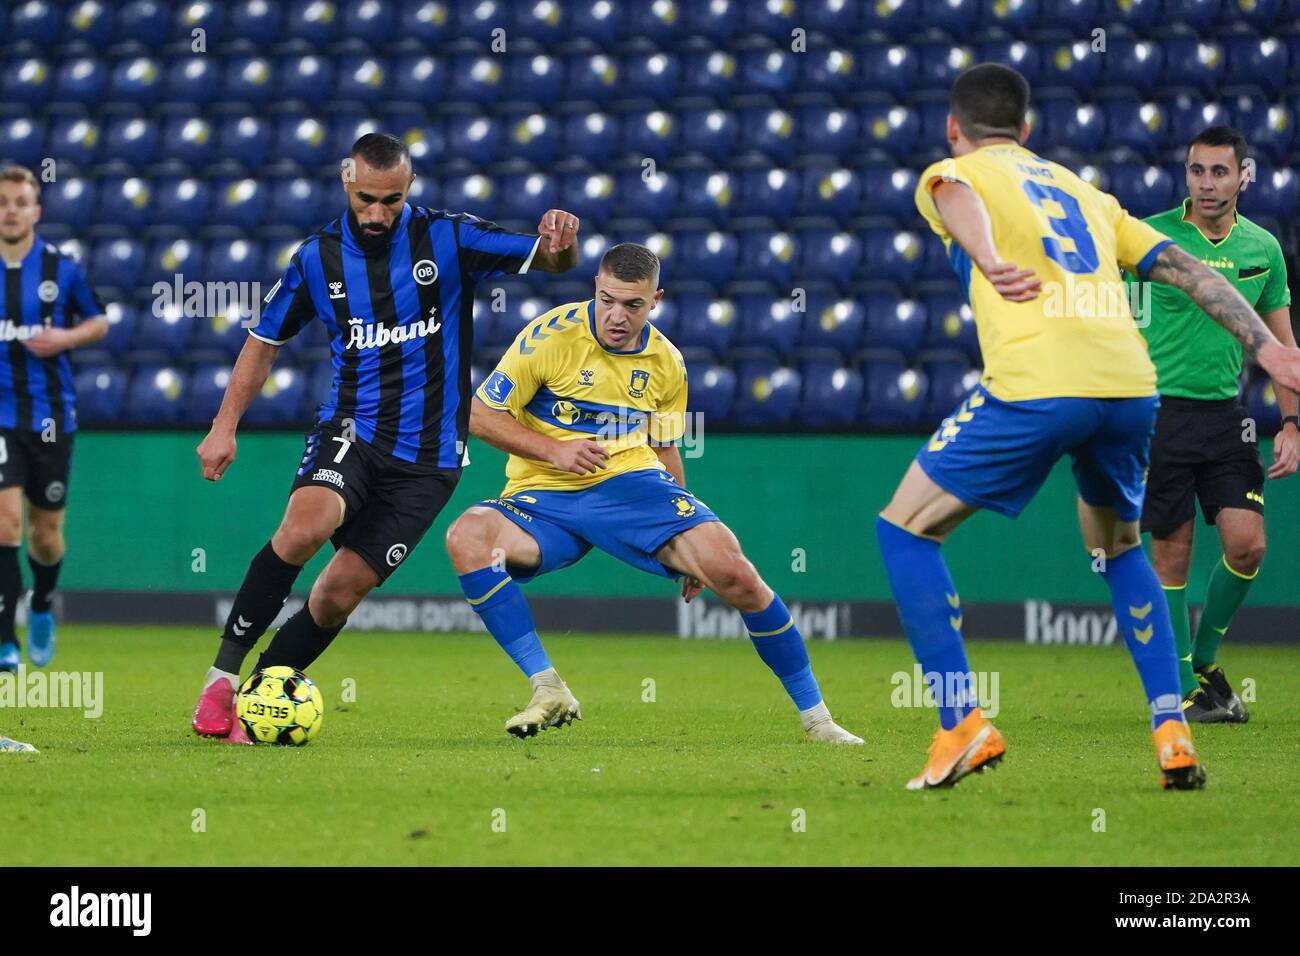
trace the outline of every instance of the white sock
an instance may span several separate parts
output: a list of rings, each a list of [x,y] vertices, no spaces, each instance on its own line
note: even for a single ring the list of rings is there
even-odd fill
[[[550,667],[529,677],[530,684],[534,692],[540,686],[561,687],[565,686],[554,667]]]
[[[239,685],[239,679],[238,675],[218,669],[214,666],[209,669],[205,678],[203,689],[205,691],[214,683],[218,680],[224,678],[230,682],[232,687],[237,689]]]
[[[817,704],[805,710],[799,712],[800,720],[803,728],[806,730],[818,724],[832,720],[831,715],[823,700]]]

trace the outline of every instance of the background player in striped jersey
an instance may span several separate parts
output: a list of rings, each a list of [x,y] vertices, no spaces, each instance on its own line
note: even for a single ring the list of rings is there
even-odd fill
[[[921,175],[916,192],[917,208],[941,237],[972,304],[985,366],[984,379],[922,449],[876,523],[881,552],[905,633],[925,672],[939,675],[940,724],[923,771],[906,785],[913,790],[947,786],[1003,757],[1005,741],[978,708],[961,634],[960,600],[940,551],[942,540],[981,507],[1015,518],[1042,485],[1057,460],[1069,453],[1078,490],[1077,507],[1085,548],[1105,557],[1100,570],[1147,699],[1162,788],[1199,789],[1206,778],[1182,713],[1173,632],[1160,584],[1140,545],[1139,522],[1150,439],[1158,403],[1155,372],[1127,304],[1117,262],[1137,276],[1177,286],[1237,338],[1271,375],[1289,387],[1300,385],[1300,351],[1282,346],[1231,284],[1065,168],[1042,159],[1024,147],[1030,87],[1020,74],[1004,65],[980,64],[959,75],[952,89],[946,135],[954,157],[934,164]]]
[[[14,616],[23,587],[17,552],[21,539],[24,498],[27,505],[28,561],[34,577],[29,614],[28,655],[32,665],[49,664],[55,648],[55,623],[50,602],[66,551],[63,530],[76,420],[73,379],[67,351],[97,342],[109,331],[103,308],[76,262],[36,235],[35,228],[41,214],[39,182],[27,168],[11,166],[0,169],[0,256],[5,264],[4,287],[0,296],[0,670],[14,670],[20,661]]]
[[[1265,473],[1254,434],[1238,396],[1243,362],[1242,345],[1177,288],[1156,284],[1152,291],[1149,321],[1141,326],[1157,371],[1161,406],[1157,415],[1141,527],[1152,534],[1152,560],[1168,601],[1178,651],[1184,714],[1190,722],[1246,722],[1249,714],[1217,662],[1217,649],[1261,566],[1266,546],[1263,514]],[[1238,196],[1248,185],[1247,142],[1239,131],[1223,126],[1205,129],[1190,144],[1186,160],[1186,180],[1190,196],[1177,207],[1144,220],[1225,279],[1250,303],[1281,342],[1294,346],[1286,265],[1278,239],[1237,212]],[[1192,553],[1197,498],[1206,523],[1216,526],[1223,552],[1211,575],[1194,641],[1188,616],[1187,585]],[[1300,432],[1295,391],[1274,385],[1284,424],[1274,443],[1274,460],[1266,476],[1275,480],[1295,473],[1300,458]]]
[[[192,720],[195,732],[244,742],[232,709],[241,663],[281,608],[301,568],[329,540],[337,551],[315,582],[307,603],[279,629],[257,665],[306,668],[332,641],[363,596],[386,579],[419,542],[457,484],[468,435],[473,292],[479,280],[536,269],[561,273],[576,264],[578,219],[562,210],[546,211],[535,236],[512,233],[470,215],[410,206],[405,200],[414,176],[407,147],[394,136],[370,133],[357,141],[342,176],[349,210],[305,241],[270,294],[237,362],[219,412],[198,451],[204,477],[216,482],[235,459],[237,424],[269,374],[279,347],[313,319],[326,324],[335,374],[330,395],[319,409],[279,529],[252,561],[231,611]]]
[[[647,247],[625,242],[606,251],[595,278],[595,298],[550,309],[522,331],[475,395],[471,424],[472,434],[511,454],[503,494],[471,508],[448,529],[447,546],[466,597],[495,639],[529,679],[534,693],[527,708],[507,721],[507,731],[523,738],[581,716],[578,701],[559,677],[537,635],[526,599],[517,583],[575,564],[595,546],[648,573],[683,579],[682,596],[689,602],[706,586],[741,614],[755,647],[794,701],[808,740],[859,745],[863,741],[834,722],[822,698],[804,643],[790,612],[746,558],[734,534],[685,487],[683,462],[677,445],[684,432],[687,389],[685,365],[679,352],[648,319],[661,297],[659,260]]]

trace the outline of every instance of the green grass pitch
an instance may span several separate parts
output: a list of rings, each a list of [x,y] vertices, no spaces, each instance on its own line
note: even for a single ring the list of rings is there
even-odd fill
[[[210,629],[66,627],[61,630],[57,670],[104,672],[104,713],[96,720],[71,710],[0,708],[0,733],[37,744],[39,755],[0,754],[0,801],[5,823],[0,858],[4,865],[239,864],[420,864],[643,865],[718,864],[993,864],[1186,865],[1213,859],[1229,864],[1299,864],[1300,648],[1224,645],[1224,663],[1232,679],[1254,678],[1257,696],[1249,725],[1200,727],[1194,732],[1211,777],[1204,793],[1160,792],[1138,681],[1123,647],[1032,647],[1008,642],[973,644],[972,667],[999,673],[999,726],[1009,742],[1003,766],[943,791],[907,793],[902,784],[921,767],[934,725],[933,710],[892,707],[891,674],[913,668],[906,644],[898,640],[815,642],[810,651],[825,697],[839,721],[868,740],[860,749],[805,743],[791,704],[746,641],[580,636],[547,636],[551,657],[583,704],[585,720],[525,742],[506,736],[502,723],[528,699],[528,685],[487,636],[344,634],[312,671],[328,705],[321,736],[305,748],[227,747],[193,736],[187,722],[216,641]],[[341,702],[344,679],[355,681],[356,702]]]

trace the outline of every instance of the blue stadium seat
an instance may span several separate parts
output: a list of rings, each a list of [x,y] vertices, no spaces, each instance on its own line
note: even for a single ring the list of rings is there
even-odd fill
[[[737,387],[730,418],[735,424],[747,426],[777,426],[789,424],[797,411],[801,388],[800,376],[796,371],[759,360],[737,363]]]
[[[221,94],[221,67],[215,57],[199,56],[178,56],[168,65],[162,99],[171,103],[192,103],[200,105],[210,103]]]
[[[59,4],[36,0],[15,5],[8,25],[9,39],[15,43],[25,41],[41,46],[48,46],[58,41],[62,35],[63,25],[63,11]]]
[[[247,411],[244,419],[248,424],[283,427],[302,423],[301,410],[307,395],[307,375],[295,368],[277,365],[271,372],[257,397]],[[199,421],[211,421],[205,418]]]
[[[1015,37],[1023,39],[1037,26],[1039,11],[1039,0],[983,0],[981,21],[984,26],[1000,28]]]
[[[265,211],[266,193],[261,180],[252,178],[220,178],[212,181],[211,220],[214,224],[234,226],[246,230],[254,230],[261,224]]]
[[[810,32],[819,32],[832,37],[846,37],[855,35],[862,27],[862,6],[849,0],[804,0],[800,7],[800,13]]]
[[[380,47],[394,38],[398,14],[398,3],[393,0],[367,0],[367,2],[342,4],[345,9],[343,20],[343,35],[349,38],[356,38],[374,47]]]
[[[1297,118],[1287,106],[1281,103],[1273,104],[1248,96],[1243,95],[1231,98],[1227,104],[1232,125],[1241,131],[1248,141],[1251,155],[1277,161],[1288,154],[1295,138],[1295,123]]]
[[[1056,29],[1069,32],[1076,36],[1089,36],[1091,29],[1098,24],[1101,14],[1101,0],[1041,0],[1041,23]]]
[[[1168,22],[1181,23],[1199,33],[1208,30],[1215,25],[1220,13],[1221,0],[1165,0],[1164,13]]]
[[[864,383],[861,375],[854,370],[838,366],[838,362],[821,361],[803,364],[800,371],[803,387],[797,420],[800,425],[812,428],[851,426],[858,418],[864,392]]]
[[[891,0],[887,2],[863,5],[861,13],[862,27],[868,31],[882,31],[895,40],[909,35],[922,28],[923,21],[922,0]]]
[[[1260,379],[1250,384],[1246,391],[1245,402],[1249,416],[1256,422],[1257,434],[1264,436],[1275,435],[1281,425],[1281,412],[1272,383],[1267,379]]]
[[[83,368],[75,375],[74,384],[77,395],[77,415],[79,424],[93,426],[114,424],[119,420],[126,395],[127,385],[126,375],[117,367],[100,365]]]
[[[801,280],[828,281],[845,288],[857,277],[862,257],[862,242],[855,234],[846,231],[806,230],[799,234],[798,243],[802,256],[798,275]]]
[[[915,48],[907,45],[887,43],[869,43],[857,49],[863,90],[885,93],[898,97],[903,97],[915,91],[922,61]],[[901,9],[916,5],[917,0],[904,0]]]
[[[666,162],[675,157],[680,133],[675,114],[660,110],[635,110],[623,114],[620,120],[621,132],[620,148],[627,154],[638,157],[649,157],[661,163]]]
[[[284,39],[301,39],[315,47],[323,47],[341,37],[342,20],[338,4],[317,2],[313,0],[293,0],[288,6],[281,30],[279,35]]]
[[[837,219],[843,224],[861,214],[863,196],[870,194],[853,170],[843,168],[835,169],[810,169],[804,170],[800,210],[805,215]]]
[[[924,89],[947,92],[958,74],[976,63],[974,51],[970,46],[952,44],[945,42],[926,42],[916,45],[920,60],[918,81],[920,89]]]
[[[721,101],[729,97],[736,88],[737,64],[734,55],[723,49],[698,49],[684,53],[682,59],[682,83],[684,88],[690,90],[693,95],[706,96]]]
[[[1044,96],[1039,101],[1038,108],[1041,118],[1042,130],[1037,138],[1043,144],[1052,148],[1064,148],[1082,152],[1092,150],[1100,143],[1105,142],[1105,113],[1092,104],[1082,105],[1069,96]]]
[[[920,130],[920,118],[914,109],[887,101],[868,103],[859,109],[859,123],[862,140],[873,146],[887,151],[896,159],[903,159],[911,154],[917,142]]]
[[[142,166],[156,159],[160,149],[160,129],[154,120],[138,116],[118,116],[109,120],[104,131],[105,135],[104,151],[108,155],[135,166]]]
[[[856,92],[858,67],[856,57],[852,49],[841,47],[817,47],[809,50],[798,58],[802,66],[800,92],[820,92],[840,96]]]
[[[741,133],[740,144],[742,148],[762,153],[776,165],[788,164],[795,154],[798,145],[794,116],[782,109],[759,107],[751,107],[741,110]]]
[[[503,147],[508,155],[526,160],[537,167],[548,167],[559,155],[561,133],[558,119],[544,112],[531,112],[524,114],[514,113],[503,118]]]
[[[269,202],[268,221],[303,230],[313,230],[319,227],[331,201],[343,198],[335,195],[321,180],[300,176],[279,176],[266,181],[266,197]]]
[[[925,421],[928,391],[928,382],[923,373],[892,362],[868,361],[862,368],[865,397],[860,420],[869,427],[887,429],[914,429]]]
[[[120,60],[111,70],[109,82],[109,94],[114,99],[150,107],[159,100],[162,94],[164,73],[161,62],[145,55]]]
[[[593,101],[599,104],[605,104],[621,90],[620,73],[617,60],[602,53],[582,53],[569,54],[562,69],[565,79],[565,99]]]
[[[123,423],[137,425],[178,424],[185,419],[185,398],[187,378],[181,369],[164,365],[141,365],[136,370],[127,389],[125,403],[122,407],[120,419]]]
[[[1295,6],[1284,0],[1225,0],[1223,18],[1246,23],[1258,30],[1267,33],[1274,27],[1282,27],[1286,25],[1288,14],[1294,22]]]
[[[374,104],[384,100],[393,88],[386,61],[374,56],[357,54],[342,56],[336,61],[335,94],[338,99]],[[408,95],[403,91],[397,91],[401,95]]]
[[[32,105],[38,105],[49,99],[49,94],[56,76],[47,61],[32,56],[15,59],[4,66],[4,72],[0,74],[0,101],[7,103],[28,103]]]
[[[980,375],[979,370],[971,370],[964,359],[946,357],[927,362],[923,367],[929,384],[926,413],[926,424],[937,424],[940,420],[954,411],[979,381]]]
[[[136,310],[119,301],[110,301],[105,304],[105,317],[108,324],[108,332],[99,344],[99,348],[105,350],[116,359],[121,360],[128,354],[133,336],[137,317]],[[91,281],[96,284],[96,277],[92,276]]]
[[[1012,67],[1022,74],[1030,84],[1032,89],[1037,82],[1040,73],[1039,54],[1035,46],[1020,39],[1001,38],[982,42],[976,45],[976,54],[979,62],[995,62]]]
[[[144,263],[144,251],[139,242],[124,238],[102,241],[95,245],[91,254],[89,272],[97,284],[119,288],[133,288],[136,284]]]
[[[804,106],[798,112],[798,123],[801,153],[806,156],[829,156],[838,158],[851,156],[860,150],[857,117],[852,111],[818,106]]]
[[[188,239],[179,238],[156,240],[150,245],[141,274],[141,282],[149,285],[161,281],[172,287],[176,276],[180,275],[182,283],[201,280],[202,249],[199,242]]]
[[[352,144],[363,135],[381,131],[381,124],[368,111],[350,106],[339,106],[330,110],[324,121],[326,133],[325,142],[325,154],[330,157],[348,156]]]
[[[469,175],[453,177],[442,181],[442,198],[446,208],[455,211],[466,211],[477,214],[485,212],[495,200],[498,194],[495,182],[491,177],[475,173]]]
[[[873,292],[863,296],[862,305],[865,315],[865,323],[863,344],[867,349],[894,351],[909,361],[919,352],[926,339],[928,328],[926,307],[920,302],[912,299],[901,299],[889,293]]]
[[[628,54],[622,59],[621,78],[638,97],[645,97],[661,105],[665,104],[678,93],[682,65],[674,55],[656,50]]]
[[[525,0],[517,6],[514,16],[514,26],[518,33],[536,43],[545,45],[557,43],[568,38],[573,27],[573,5],[552,0]]]
[[[918,118],[918,139],[917,148],[922,150],[934,148],[946,142],[946,122],[948,114],[948,94],[932,91],[914,98],[912,104]]]
[[[1068,87],[1080,93],[1090,92],[1097,82],[1104,55],[1092,51],[1090,43],[1084,41],[1050,40],[1040,44],[1038,55],[1041,82],[1045,85]],[[1068,3],[1072,0],[1058,0],[1058,3]],[[1091,28],[1081,31],[1087,36]]]
[[[268,101],[276,91],[276,79],[272,63],[268,58],[254,55],[233,56],[226,60],[221,90],[221,99],[248,103],[260,106]]]
[[[286,159],[305,167],[319,167],[331,158],[326,127],[318,118],[292,113],[281,116],[277,121],[274,137],[276,157]]]
[[[37,121],[24,115],[6,119],[0,117],[0,156],[29,167],[38,165],[44,153],[41,128]]]
[[[852,299],[837,299],[823,295],[809,295],[806,301],[799,344],[801,348],[827,348],[835,350],[844,356],[850,356],[862,348],[866,327],[866,311],[862,304]]]
[[[53,183],[45,184],[41,192],[42,222],[65,225],[80,230],[90,224],[95,205],[95,192],[93,180],[76,176],[62,176]],[[0,154],[7,154],[1,145]]]
[[[231,5],[224,25],[228,40],[241,40],[257,43],[268,37],[280,35],[285,10],[281,5],[260,0],[239,0]]]
[[[742,280],[765,281],[784,289],[789,287],[794,267],[799,258],[799,251],[796,238],[791,234],[783,232],[774,233],[767,229],[742,230],[738,234],[740,250],[737,266],[737,278]]]
[[[580,218],[583,231],[593,226],[598,228],[609,219],[614,209],[615,181],[609,174],[589,172],[584,170],[565,174],[560,181],[561,207],[572,212]]]
[[[1207,124],[1205,120],[1207,105],[1204,99],[1196,92],[1184,90],[1164,96],[1159,101],[1165,112],[1167,135],[1167,142],[1174,148],[1183,150],[1190,142]],[[1226,122],[1226,111],[1222,111]],[[1217,104],[1210,108],[1218,109]]]
[[[195,322],[193,318],[184,314],[183,303],[167,303],[157,302],[152,307],[146,306],[139,311],[133,333],[131,348],[132,353],[158,353],[166,356],[166,361],[173,362],[182,359],[192,337]]]
[[[621,11],[618,5],[600,0],[569,0],[564,6],[569,18],[566,26],[573,36],[592,41],[600,46],[611,46],[619,39],[619,18]]]
[[[717,0],[717,2],[684,4],[685,22],[687,29],[691,34],[705,37],[719,45],[723,45],[734,38],[743,28],[741,12],[742,5],[741,0]]]
[[[1250,184],[1242,196],[1243,211],[1252,218],[1261,215],[1271,216],[1285,222],[1290,222],[1300,215],[1300,176],[1294,168],[1257,170],[1257,181]]]
[[[228,308],[215,315],[202,317],[195,319],[195,332],[191,347],[195,350],[222,352],[232,362],[238,355],[248,337],[248,333],[241,320],[241,316],[236,309]]]
[[[231,376],[231,366],[227,364],[203,364],[196,367],[190,375],[185,397],[182,420],[195,423],[210,422],[215,416],[219,409]]]
[[[196,111],[191,113],[178,113],[167,116],[163,123],[158,146],[158,158],[165,160],[175,160],[196,168],[201,168],[215,161],[217,154],[217,136],[212,124]]]
[[[546,210],[558,207],[559,197],[558,183],[554,177],[542,172],[505,174],[500,180],[498,198],[499,204],[493,214],[503,219],[519,219],[531,222],[539,221]]]
[[[218,125],[216,137],[216,150],[218,158],[236,161],[252,167],[260,166],[271,152],[271,145],[268,141],[272,134],[269,124],[259,116],[234,114],[223,117]]]
[[[621,172],[615,179],[616,215],[646,219],[657,225],[663,224],[676,206],[680,183],[678,177],[661,169],[648,179],[643,179],[641,169]]]
[[[914,197],[919,175],[915,170],[904,167],[882,166],[869,166],[861,170],[861,193],[865,207],[872,216],[886,216],[901,222],[912,221],[917,214]]]
[[[929,319],[929,330],[925,345],[932,349],[949,349],[962,353],[973,365],[980,362],[978,338],[973,313],[959,293],[932,292],[923,297]]]
[[[507,62],[506,88],[510,99],[525,101],[544,107],[549,107],[561,97],[564,91],[563,60],[541,53],[512,55]]]
[[[788,46],[793,29],[801,24],[796,3],[784,0],[781,2],[745,3],[741,5],[743,9],[742,29],[747,33],[760,35]]]
[[[715,357],[719,357],[730,347],[736,335],[739,324],[736,304],[729,300],[696,295],[683,295],[678,298],[678,321],[677,338],[673,340],[681,349],[698,348],[706,349]]]
[[[651,310],[649,318],[653,325],[671,341],[675,343],[680,318],[676,302],[669,298],[665,297]]]
[[[738,344],[745,347],[760,347],[771,350],[779,357],[784,357],[793,351],[799,340],[803,315],[793,310],[791,298],[747,293],[736,297],[735,303],[740,322]]]
[[[1164,81],[1165,86],[1185,86],[1197,88],[1204,94],[1213,95],[1221,84],[1226,60],[1222,47],[1216,42],[1202,40],[1194,36],[1178,35],[1163,40],[1165,60]]]
[[[677,176],[679,187],[673,213],[678,216],[706,218],[718,223],[726,223],[737,200],[737,187],[731,175],[724,171],[715,171],[708,169],[687,169]]]
[[[1224,51],[1227,57],[1226,74],[1236,82],[1246,82],[1262,88],[1265,94],[1270,96],[1278,94],[1286,84],[1289,64],[1289,50],[1281,39],[1274,37],[1260,38],[1248,32],[1243,35],[1228,36],[1224,42]]]
[[[260,247],[255,243],[244,239],[214,240],[208,246],[202,267],[205,280],[224,282],[253,282],[265,278],[262,274],[263,264]]]
[[[861,234],[862,246],[863,278],[883,280],[908,285],[916,278],[921,266],[925,251],[925,246],[920,235],[910,230],[866,229]]]
[[[445,135],[449,155],[467,160],[477,166],[485,166],[499,159],[502,139],[501,122],[494,117],[472,113],[449,115],[445,122]]]
[[[1109,164],[1106,171],[1111,192],[1125,209],[1133,215],[1142,218],[1167,209],[1174,205],[1182,192],[1175,190],[1175,183],[1169,172],[1158,166],[1145,166],[1140,163]]]
[[[57,99],[66,101],[88,103],[98,102],[102,97],[108,83],[109,72],[107,62],[90,57],[66,58],[59,66],[54,84],[54,94]],[[8,88],[8,82],[3,82],[3,89],[6,99],[17,99]],[[7,70],[4,76],[8,76]]]
[[[1112,147],[1123,147],[1133,150],[1148,160],[1154,159],[1165,139],[1166,131],[1166,121],[1163,109],[1156,103],[1143,103],[1131,94],[1100,98],[1098,107],[1105,114],[1108,131],[1107,144]]]
[[[575,157],[592,162],[604,162],[614,153],[619,139],[617,121],[613,115],[598,111],[588,112],[584,111],[565,117],[563,137],[565,151]]]
[[[109,175],[101,178],[97,188],[98,214],[97,219],[133,230],[149,223],[152,206],[152,189],[147,180],[133,177],[127,178]]]
[[[674,275],[674,279],[696,279],[720,285],[729,281],[734,272],[739,253],[738,244],[734,235],[730,232],[713,230],[689,230],[677,233],[676,238],[680,244],[679,264]]]
[[[451,58],[449,75],[450,81],[448,98],[467,101],[486,106],[493,104],[498,100],[505,83],[504,63],[503,58],[497,55],[483,55],[461,54]]]
[[[739,199],[735,211],[738,215],[767,216],[782,223],[794,213],[800,188],[798,175],[788,170],[770,168],[765,165],[742,169],[737,175],[739,182],[738,193]]]
[[[114,39],[120,43],[139,42],[147,38],[159,38],[168,36],[171,25],[171,5],[151,0],[134,0],[120,6],[115,19]]]
[[[1109,86],[1123,87],[1144,96],[1149,94],[1160,84],[1164,69],[1164,51],[1162,46],[1156,42],[1121,36],[1109,41],[1106,53],[1106,62],[1102,82]]]
[[[735,151],[735,145],[740,136],[738,119],[733,111],[714,109],[687,110],[680,115],[683,148],[703,155],[717,163],[722,163],[729,159]]]
[[[717,365],[709,365],[701,371],[692,370],[689,376],[687,407],[690,414],[699,416],[706,430],[718,423],[727,422],[730,418],[730,410],[735,397],[737,386],[736,375],[731,369]]]
[[[279,98],[301,101],[315,107],[330,98],[335,85],[335,64],[333,59],[312,53],[290,55],[283,58],[276,68],[279,86]],[[415,88],[408,93],[404,88],[403,94],[420,98],[419,82],[408,74],[406,80]]]
[[[1106,0],[1104,12],[1108,21],[1117,24],[1121,24],[1138,33],[1144,35],[1160,21],[1162,16],[1162,0]]]
[[[227,38],[225,22],[227,4],[219,3],[214,0],[197,0],[197,2],[187,2],[175,5],[170,36],[178,36],[191,42],[196,39],[194,31],[202,29],[205,47],[223,42]]]

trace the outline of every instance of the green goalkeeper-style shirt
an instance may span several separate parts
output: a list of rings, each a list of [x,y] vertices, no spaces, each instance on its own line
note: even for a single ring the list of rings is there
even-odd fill
[[[1151,282],[1148,321],[1138,321],[1157,372],[1157,389],[1161,395],[1206,400],[1237,398],[1244,353],[1237,339],[1197,307],[1185,293],[1173,286]],[[1224,238],[1214,243],[1186,218],[1189,199],[1178,207],[1149,217],[1144,221],[1175,242],[1182,249],[1221,273],[1261,315],[1291,304],[1286,267],[1279,241],[1268,232],[1237,212],[1235,223]]]

